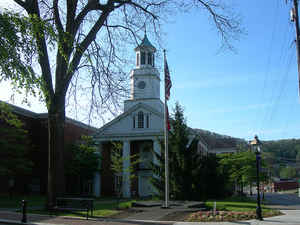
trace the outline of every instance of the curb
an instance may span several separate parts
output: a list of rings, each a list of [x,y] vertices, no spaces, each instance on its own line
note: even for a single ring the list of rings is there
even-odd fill
[[[153,224],[158,224],[156,223],[162,224],[166,224],[175,223],[179,221],[163,221],[145,220],[126,219],[125,219],[103,218],[105,217],[101,218],[100,217],[98,218],[91,218],[87,221],[111,222],[115,222],[134,223]],[[56,224],[48,223],[33,222],[23,223],[21,222],[16,220],[12,220],[0,219],[0,225],[3,224],[22,225],[68,225],[66,224],[60,224],[54,223]],[[65,216],[61,216],[60,218],[67,218],[71,219],[82,220],[86,221],[86,219],[84,219],[76,217],[77,218]]]
[[[20,225],[54,225],[54,224],[44,223],[34,223],[28,222],[30,223],[24,223],[14,220],[10,220],[0,219],[0,224],[5,224]],[[55,224],[56,225],[67,225],[65,224]]]

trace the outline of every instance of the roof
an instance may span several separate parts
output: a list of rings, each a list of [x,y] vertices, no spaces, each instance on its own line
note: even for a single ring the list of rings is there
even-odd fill
[[[140,49],[149,49],[155,52],[156,50],[156,49],[151,43],[148,39],[146,33],[145,34],[145,35],[140,45],[139,45],[135,48],[135,52],[136,51]]]
[[[7,104],[11,107],[13,112],[19,115],[35,119],[47,119],[48,117],[48,113],[36,113],[25,109],[15,105],[0,100],[0,102],[6,103]],[[96,132],[98,129],[96,128],[81,122],[70,118],[66,117],[66,122],[73,124],[82,128],[91,130]]]
[[[236,153],[237,151],[237,149],[233,147],[231,148],[217,148],[211,149],[210,148],[209,153],[221,154],[228,153]]]
[[[153,108],[143,103],[138,103],[130,108],[130,109],[125,112],[124,112],[115,118],[114,119],[103,126],[101,127],[95,135],[95,136],[99,135],[103,133],[105,129],[111,126],[119,121],[123,118],[125,118],[125,117],[139,108],[143,108],[153,113],[162,118],[164,118],[164,115]]]

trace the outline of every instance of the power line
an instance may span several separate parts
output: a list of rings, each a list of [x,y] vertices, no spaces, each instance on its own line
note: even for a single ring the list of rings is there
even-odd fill
[[[291,13],[291,22],[292,20],[295,24],[296,36],[296,42],[297,56],[298,74],[298,86],[299,98],[300,96],[300,34],[299,25],[298,8],[298,0],[293,0],[294,8],[292,8]]]
[[[291,53],[289,58],[287,58],[287,53],[290,47],[289,46],[290,40],[289,42],[288,37],[289,36],[285,35],[285,39],[282,43],[281,51],[278,62],[283,64],[284,61],[286,61],[285,72],[280,73],[278,73],[282,75],[281,81],[279,85],[278,89],[274,88],[272,88],[272,93],[270,99],[271,104],[271,108],[269,110],[265,110],[265,114],[262,121],[261,126],[261,131],[265,129],[262,128],[266,128],[272,120],[280,99],[284,90],[287,82],[287,78],[290,72],[292,59],[292,54],[295,52]],[[288,31],[288,25],[286,31]],[[286,34],[290,32],[285,32]],[[278,92],[279,89],[279,94]],[[277,91],[277,96],[276,94]]]
[[[277,97],[274,102],[273,105],[269,120],[269,124],[271,123],[278,107],[279,102],[282,96],[282,94],[286,86],[287,80],[287,78],[290,72],[292,59],[293,54],[291,54],[289,59],[287,61],[287,69],[283,76],[281,80],[280,85],[279,91]]]
[[[274,21],[271,35],[271,39],[269,43],[267,62],[267,64],[264,78],[263,86],[261,94],[261,98],[259,99],[264,99],[265,97],[265,90],[267,85],[267,81],[269,78],[270,68],[271,58],[273,50],[273,46],[275,33],[277,25],[278,25],[278,21],[279,5],[279,1],[277,1],[276,10],[275,8],[274,17]],[[257,112],[257,114],[256,118],[260,117],[259,116],[258,113],[260,112]],[[263,122],[265,120],[262,120],[262,124]]]

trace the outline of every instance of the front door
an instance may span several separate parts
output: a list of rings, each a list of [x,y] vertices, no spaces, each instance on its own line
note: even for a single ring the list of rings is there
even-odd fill
[[[139,175],[139,196],[142,197],[150,196],[151,194],[151,185],[150,178],[149,176],[145,176],[141,175],[140,177]]]

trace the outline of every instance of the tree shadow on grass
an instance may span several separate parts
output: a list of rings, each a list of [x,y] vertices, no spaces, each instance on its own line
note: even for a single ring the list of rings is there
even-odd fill
[[[227,204],[223,206],[225,207],[223,208],[229,208],[227,207],[236,208],[240,208],[252,210],[255,210],[257,206],[255,205],[251,206],[253,205],[248,206],[250,205],[243,205],[231,204]],[[264,209],[268,209],[270,208],[264,207],[261,208]]]

